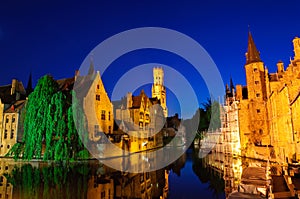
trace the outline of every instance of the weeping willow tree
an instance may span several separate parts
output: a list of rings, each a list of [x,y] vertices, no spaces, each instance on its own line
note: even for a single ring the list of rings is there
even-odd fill
[[[56,160],[60,161],[74,159],[78,157],[83,158],[87,158],[89,154],[85,149],[81,141],[81,137],[78,136],[73,117],[73,110],[72,106],[76,106],[76,110],[81,108],[77,102],[72,103],[72,93],[59,91],[57,82],[50,76],[46,75],[39,80],[37,85],[33,92],[29,96],[25,109],[26,113],[24,123],[24,130],[23,141],[22,143],[18,143],[10,150],[9,155],[13,155],[15,159],[22,157],[23,159],[30,160],[34,158],[48,160]],[[84,132],[83,111],[79,109],[75,119],[79,119],[83,123],[82,126],[81,132]],[[44,152],[43,158],[42,156],[42,152]]]

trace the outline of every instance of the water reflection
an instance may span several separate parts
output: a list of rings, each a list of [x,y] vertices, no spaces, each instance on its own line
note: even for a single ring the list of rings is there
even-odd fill
[[[1,177],[2,181],[0,189],[1,198],[20,198],[24,199],[41,198],[89,198],[148,198],[167,198],[168,190],[168,174],[167,170],[163,169],[154,172],[137,174],[138,173],[127,173],[114,170],[101,164],[97,161],[89,161],[85,163],[75,163],[68,165],[57,164],[49,165],[44,163],[28,164],[15,164],[14,162],[6,164],[9,167],[4,174],[2,173]]]
[[[189,151],[167,167],[156,171],[144,173],[130,173],[117,171],[102,164],[96,160],[83,162],[73,163],[67,165],[50,163],[36,162],[27,163],[14,161],[6,159],[0,160],[0,198],[20,198],[24,199],[39,198],[101,198],[157,198],[161,199],[168,198],[178,198],[177,194],[179,190],[190,188],[187,192],[198,199],[199,194],[211,198],[225,198],[228,194],[237,189],[239,183],[241,178],[242,170],[250,164],[254,163],[263,165],[264,163],[230,156],[222,153],[212,153],[203,158],[198,158],[199,151],[195,149]],[[179,180],[175,184],[174,180]],[[192,182],[191,178],[195,178]]]
[[[203,158],[199,158],[199,155],[195,157],[195,162],[198,166],[194,170],[202,181],[209,181],[211,186],[210,186],[216,193],[224,191],[225,193],[225,197],[227,198],[229,194],[233,192],[238,190],[239,185],[241,182],[242,173],[244,169],[250,166],[259,167],[265,168],[267,166],[267,162],[253,159],[237,157],[230,154],[224,153],[219,153],[213,150],[214,151]],[[194,149],[197,151],[199,149]],[[194,153],[197,154],[197,152]]]

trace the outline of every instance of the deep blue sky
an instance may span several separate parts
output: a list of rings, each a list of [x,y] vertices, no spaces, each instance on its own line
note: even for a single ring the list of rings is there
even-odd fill
[[[22,81],[26,85],[30,71],[32,72],[34,84],[43,74],[51,74],[57,79],[72,76],[92,49],[104,40],[113,35],[126,30],[134,28],[151,26],[168,28],[176,30],[190,36],[202,45],[210,55],[218,67],[225,82],[228,82],[231,75],[235,84],[245,84],[245,75],[244,68],[247,43],[248,25],[249,25],[262,59],[271,72],[276,71],[275,67],[278,60],[283,60],[286,66],[289,62],[289,57],[293,57],[292,40],[295,36],[300,36],[300,28],[299,13],[300,1],[262,1],[256,0],[242,1],[238,0],[232,1],[140,1],[89,1],[83,4],[76,1],[26,1],[22,2],[14,1],[0,1],[0,85],[10,84],[12,78],[16,78]],[[175,58],[172,54],[155,52],[147,56],[142,53],[138,53],[131,58],[134,64],[130,63],[130,58],[124,58],[116,61],[120,67],[151,62],[158,62],[167,65],[180,65],[185,70],[182,60]],[[204,100],[207,96],[207,92],[204,88],[199,100]],[[104,78],[104,82],[110,91],[110,78]],[[149,57],[154,57],[154,61],[150,60]],[[192,78],[192,82],[198,81]],[[187,69],[186,73],[192,72]]]

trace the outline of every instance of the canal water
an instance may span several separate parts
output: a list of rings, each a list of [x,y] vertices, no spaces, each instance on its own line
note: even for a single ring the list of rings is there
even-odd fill
[[[54,199],[59,198],[69,199],[78,198],[146,198],[185,198],[189,199],[194,198],[226,198],[226,195],[236,188],[240,179],[242,163],[241,159],[237,158],[228,157],[223,154],[210,154],[204,158],[198,158],[198,149],[190,149],[177,160],[165,168],[154,172],[146,173],[127,173],[114,170],[102,164],[95,160],[77,163],[72,163],[68,165],[38,162],[33,162],[27,163],[4,159],[0,160],[0,198],[16,198],[21,199],[44,198]]]

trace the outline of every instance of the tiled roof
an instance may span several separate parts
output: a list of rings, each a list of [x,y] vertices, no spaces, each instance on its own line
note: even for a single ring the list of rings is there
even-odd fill
[[[11,105],[11,106],[4,111],[4,113],[12,113],[19,112],[24,106],[26,102],[26,100],[19,100],[15,102]]]
[[[12,104],[15,100],[16,102],[16,93],[17,91],[20,95],[20,99],[25,99],[26,97],[26,92],[24,87],[22,83],[23,82],[17,82],[17,84],[15,90],[16,91],[12,96],[11,93],[12,84],[1,86],[0,87],[0,96],[2,103],[7,104]]]
[[[70,77],[72,78],[66,78],[57,80],[56,82],[57,82],[59,86],[59,90],[64,90],[62,91],[68,90],[72,90],[75,82],[75,77]]]

